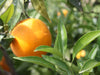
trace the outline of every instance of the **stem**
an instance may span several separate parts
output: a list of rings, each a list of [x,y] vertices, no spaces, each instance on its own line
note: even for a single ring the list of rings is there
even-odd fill
[[[7,63],[10,68],[11,74],[13,75],[17,75],[15,71],[11,61],[5,49],[1,46],[0,45],[0,50],[1,50],[5,58]]]

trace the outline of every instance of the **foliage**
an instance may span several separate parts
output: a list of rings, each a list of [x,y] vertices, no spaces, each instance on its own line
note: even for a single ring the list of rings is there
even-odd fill
[[[14,65],[16,73],[19,75],[66,75],[96,75],[100,74],[100,20],[100,0],[96,1],[92,0],[0,0],[0,59],[5,55],[3,51],[2,53],[2,47],[5,49],[9,56],[8,56],[12,61]],[[42,58],[34,56],[24,57],[16,57],[12,52],[9,46],[12,41],[15,38],[9,34],[11,31],[18,22],[29,17],[32,18],[37,18],[42,20],[48,27],[51,33],[52,37],[52,45],[51,47],[47,46],[40,46],[35,49],[35,51],[41,51],[48,52],[48,54],[47,55],[43,55]],[[82,50],[83,48],[86,52],[86,56],[82,58],[78,59],[75,58],[78,52]],[[63,12],[61,11],[65,8],[68,12],[67,16],[64,16]],[[62,14],[59,16],[57,16],[58,11],[59,12]],[[1,67],[0,70],[1,72]]]

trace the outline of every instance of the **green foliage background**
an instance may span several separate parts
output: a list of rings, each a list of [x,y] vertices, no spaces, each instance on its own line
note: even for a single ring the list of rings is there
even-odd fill
[[[13,62],[15,69],[16,73],[19,75],[99,75],[100,73],[100,0],[0,0],[0,47],[1,47],[5,48],[10,58]],[[32,18],[36,18],[42,20],[48,26],[52,36],[52,46],[50,47],[46,46],[42,46],[38,47],[35,51],[44,51],[49,53],[41,58],[39,57],[16,57],[12,52],[9,46],[14,37],[10,35],[10,33],[14,26],[20,21],[29,17]],[[79,59],[79,60],[75,58],[76,54],[83,49],[86,51],[86,56],[83,58]],[[66,17],[64,17],[62,10],[64,9],[68,10],[68,13]],[[0,50],[0,61],[3,55],[3,54]],[[59,16],[57,16],[58,11],[59,12],[62,14]]]

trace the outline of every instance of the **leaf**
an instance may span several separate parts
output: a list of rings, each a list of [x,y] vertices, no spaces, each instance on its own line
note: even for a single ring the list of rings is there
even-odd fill
[[[99,16],[97,17],[99,17],[97,21],[97,30],[100,30],[100,13]],[[97,43],[100,47],[100,35],[97,39]]]
[[[88,56],[90,59],[95,59],[95,57],[99,47],[97,46],[99,45],[94,45],[93,49],[91,51]]]
[[[15,59],[28,62],[34,63],[45,67],[49,68],[53,70],[55,70],[55,66],[52,64],[39,57],[34,56],[30,56],[28,57],[12,57]]]
[[[44,0],[31,0],[31,2],[34,8],[44,17],[50,22],[51,22],[47,13],[47,11],[45,5]]]
[[[68,0],[71,4],[77,8],[78,10],[83,11],[83,10],[80,0]]]
[[[0,16],[6,11],[11,4],[12,4],[13,0],[5,0],[7,1],[2,4],[4,4],[0,10]]]
[[[84,35],[78,40],[74,46],[73,51],[73,61],[77,53],[81,50],[91,42],[99,36],[100,36],[100,30],[95,30],[97,31],[92,31]]]
[[[56,58],[44,55],[43,54],[43,58],[47,61],[53,64],[57,67],[66,72],[67,74],[68,75],[73,75],[73,74],[70,69],[70,67],[63,62],[63,61]]]
[[[53,50],[55,49],[49,46],[40,46],[36,48],[35,51],[42,51],[51,53],[60,57],[62,57],[62,55],[59,51],[55,50]]]
[[[8,24],[8,22],[11,18],[14,12],[14,5],[13,4],[11,5],[10,6],[5,13],[3,13],[0,17],[6,25],[7,22]]]
[[[4,35],[1,35],[0,33],[0,43],[2,39],[3,39]]]
[[[80,73],[87,72],[89,70],[93,69],[95,67],[100,65],[100,62],[96,62],[98,61],[91,59],[87,61],[86,61],[83,66],[79,72]]]
[[[16,0],[17,2],[14,14],[9,23],[8,23],[10,27],[10,31],[11,31],[18,21],[22,12],[23,8],[22,6],[24,6],[24,0]]]
[[[1,9],[6,1],[6,0],[5,0],[1,2],[0,0],[0,9]]]
[[[59,25],[58,23],[57,36],[56,41],[54,47],[54,49],[56,49],[63,54],[63,58],[64,57],[67,50],[67,34],[66,29],[64,25],[65,24],[60,23]]]
[[[10,44],[12,41],[14,37],[10,35],[8,36],[10,37],[3,38],[0,42],[0,43],[3,47],[7,49],[8,47],[9,49]]]

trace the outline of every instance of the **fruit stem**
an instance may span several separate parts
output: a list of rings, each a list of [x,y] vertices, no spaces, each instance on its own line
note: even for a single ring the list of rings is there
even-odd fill
[[[2,52],[8,65],[10,68],[10,70],[12,75],[17,75],[14,68],[12,64],[12,62],[9,57],[5,49],[1,46],[0,45],[0,49]]]

